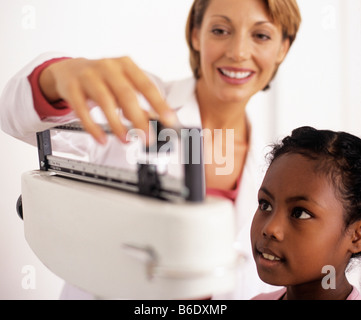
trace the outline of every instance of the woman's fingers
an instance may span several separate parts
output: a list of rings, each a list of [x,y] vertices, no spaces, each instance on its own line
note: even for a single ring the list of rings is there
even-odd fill
[[[153,109],[159,116],[161,122],[165,125],[171,127],[175,125],[177,120],[176,116],[174,112],[168,105],[164,99],[156,86],[149,78],[131,59],[127,57],[120,58],[122,62],[123,69],[126,76],[132,83],[136,90],[142,94],[150,104]]]
[[[53,65],[45,72],[41,82],[41,86],[44,92],[48,93],[48,97],[54,97],[66,100],[71,106],[86,130],[100,143],[105,143],[107,137],[100,126],[95,123],[90,114],[90,110],[87,104],[88,99],[93,100],[102,110],[112,131],[124,142],[127,132],[119,116],[119,109],[121,109],[124,116],[132,123],[133,127],[144,131],[149,144],[149,118],[139,104],[138,99],[139,94],[143,95],[149,103],[153,111],[158,114],[159,119],[165,126],[174,126],[177,120],[175,114],[169,107],[156,86],[140,68],[128,57],[121,58],[93,60],[81,59],[71,59]]]
[[[137,91],[129,80],[124,75],[115,59],[97,60],[97,68],[101,77],[99,86],[101,87],[106,86],[101,90],[104,92],[98,92],[99,88],[92,89],[87,87],[88,90],[92,90],[92,99],[97,102],[102,109],[112,131],[120,137],[124,142],[126,135],[124,126],[120,126],[120,122],[118,112],[121,108],[123,116],[132,123],[133,127],[144,131],[146,138],[146,143],[148,143],[150,139],[147,139],[149,128],[149,120],[139,104],[137,96]],[[111,97],[112,102],[100,101]],[[95,97],[95,94],[99,95],[99,98]]]
[[[93,75],[88,75],[82,79],[81,84],[84,92],[87,97],[95,102],[102,110],[113,133],[120,139],[125,143],[126,130],[120,119],[118,105],[114,96],[112,92],[109,88],[106,83],[99,75],[94,73]]]
[[[100,126],[95,123],[90,114],[89,107],[87,103],[87,98],[84,93],[80,86],[74,83],[69,90],[68,95],[66,99],[83,125],[85,130],[91,134],[100,144],[105,144],[107,140],[106,134],[101,128]]]

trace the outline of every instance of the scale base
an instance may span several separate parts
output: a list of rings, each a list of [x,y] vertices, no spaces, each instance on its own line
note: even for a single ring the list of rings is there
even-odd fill
[[[234,288],[236,280],[237,256],[233,246],[235,235],[235,225],[233,204],[225,200],[209,197],[202,203],[183,203],[177,204],[150,198],[97,185],[57,176],[49,172],[39,171],[32,171],[22,174],[22,207],[26,241],[37,256],[52,272],[69,283],[101,299],[164,299],[168,300],[185,299],[198,299],[230,291]]]

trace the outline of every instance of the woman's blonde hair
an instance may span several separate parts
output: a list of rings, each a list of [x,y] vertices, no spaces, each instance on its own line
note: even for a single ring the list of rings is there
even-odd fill
[[[267,6],[270,16],[275,23],[281,26],[284,40],[289,39],[291,46],[295,40],[302,20],[299,8],[296,0],[264,0]],[[192,47],[192,33],[195,28],[201,28],[205,13],[209,5],[212,0],[195,0],[190,10],[186,26],[186,38],[190,53],[190,62],[191,68],[196,79],[200,79],[200,53]],[[277,72],[278,68],[277,67],[271,80],[273,79]],[[269,88],[268,85],[265,90]]]

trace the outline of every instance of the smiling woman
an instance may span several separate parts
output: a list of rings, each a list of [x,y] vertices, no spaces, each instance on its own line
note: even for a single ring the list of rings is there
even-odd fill
[[[225,6],[222,1],[195,1],[188,19],[187,28],[187,37],[190,50],[190,62],[194,75],[197,80],[196,90],[203,127],[212,128],[232,128],[235,132],[236,139],[235,143],[239,161],[229,160],[234,161],[236,165],[233,174],[222,178],[221,184],[228,189],[234,187],[244,164],[245,149],[248,145],[249,133],[247,127],[246,107],[250,99],[258,92],[266,88],[276,73],[279,66],[286,56],[295,38],[301,20],[297,5],[293,0],[287,4],[283,1],[252,1],[251,5],[246,1],[228,0],[229,4]],[[206,166],[206,171],[208,178],[208,186],[212,188],[219,186],[220,179],[214,176],[215,166]],[[213,146],[218,150],[222,150],[221,146]],[[285,20],[284,16],[290,17]]]
[[[251,252],[249,232],[256,201],[258,186],[264,174],[258,169],[263,162],[263,143],[248,114],[247,105],[253,96],[267,87],[286,57],[295,38],[301,21],[300,12],[295,0],[195,0],[191,8],[186,28],[193,77],[166,83],[154,75],[145,72],[129,57],[124,57],[97,59],[73,58],[60,55],[46,54],[39,57],[17,73],[8,83],[1,97],[1,127],[5,132],[22,140],[35,144],[35,133],[51,127],[55,124],[79,120],[96,141],[78,141],[69,134],[64,140],[69,143],[61,149],[68,153],[82,153],[99,162],[120,161],[127,153],[128,144],[119,146],[119,141],[109,140],[97,122],[105,120],[121,142],[125,141],[127,130],[123,120],[131,121],[133,127],[149,133],[149,118],[156,116],[166,126],[199,127],[210,133],[204,137],[204,153],[211,156],[205,165],[206,186],[208,195],[225,197],[234,203],[237,214],[237,231],[236,246],[246,261],[239,271],[236,290],[221,298],[236,299],[248,299],[263,290],[265,285],[259,279],[255,268],[250,260]],[[231,142],[234,152],[227,152]],[[218,161],[225,155],[225,164]],[[145,98],[145,102],[138,99],[140,94]],[[233,141],[228,141],[229,136],[233,136]],[[224,167],[233,169],[224,171]]]
[[[274,23],[282,28],[282,36],[284,40],[289,39],[289,46],[292,45],[296,37],[301,21],[300,13],[296,1],[283,1],[267,0],[265,3],[267,7],[268,18]],[[188,18],[186,30],[186,37],[188,45],[190,49],[190,62],[194,76],[199,79],[200,75],[200,56],[199,51],[193,45],[194,30],[199,29],[203,22],[205,11],[212,0],[201,0],[199,1],[195,1],[191,10],[191,13]],[[260,40],[270,40],[270,35],[260,33],[255,35]],[[229,24],[233,23],[228,16],[217,15],[215,17],[223,18]],[[226,33],[226,31],[221,29],[216,29],[211,32],[221,35]],[[257,25],[261,25],[268,22],[267,18],[267,21],[260,21],[255,24]],[[276,69],[272,78],[276,75],[278,69]],[[244,74],[238,77],[243,77],[246,75]],[[265,88],[268,89],[269,85]]]

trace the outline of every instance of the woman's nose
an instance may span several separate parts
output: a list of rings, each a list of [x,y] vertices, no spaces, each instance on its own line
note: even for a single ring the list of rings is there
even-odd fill
[[[270,215],[264,226],[262,230],[262,233],[263,237],[278,241],[283,241],[284,237],[284,218],[283,218],[281,213],[277,213],[275,212],[271,215]]]
[[[234,36],[230,42],[227,54],[227,57],[237,62],[245,61],[246,60],[250,59],[251,55],[251,45],[250,40],[243,36]]]

